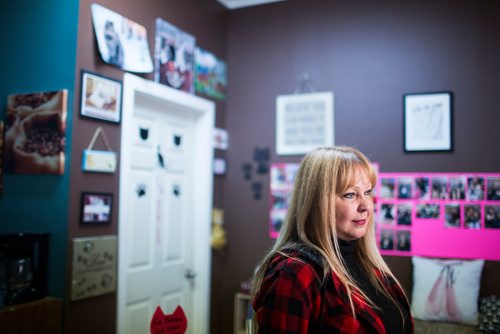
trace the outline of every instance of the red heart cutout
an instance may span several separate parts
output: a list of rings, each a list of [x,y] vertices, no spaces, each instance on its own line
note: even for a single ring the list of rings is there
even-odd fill
[[[166,315],[161,310],[160,306],[158,306],[151,320],[150,325],[150,334],[184,334],[187,328],[187,319],[183,310],[181,306],[178,306],[172,314]]]

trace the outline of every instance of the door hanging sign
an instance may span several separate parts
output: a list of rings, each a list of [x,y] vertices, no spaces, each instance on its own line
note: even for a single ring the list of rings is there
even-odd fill
[[[110,145],[108,140],[102,127],[98,127],[95,132],[89,145],[87,149],[83,151],[82,167],[83,171],[93,172],[114,173],[116,170],[117,161],[116,152],[113,152]],[[100,135],[104,143],[107,150],[93,150],[96,139]]]

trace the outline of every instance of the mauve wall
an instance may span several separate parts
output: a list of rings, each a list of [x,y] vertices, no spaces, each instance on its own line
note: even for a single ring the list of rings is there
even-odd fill
[[[230,15],[227,58],[229,63],[229,97],[227,103],[226,125],[230,133],[230,147],[227,153],[229,166],[225,182],[225,225],[230,243],[223,255],[214,255],[213,298],[217,301],[219,318],[212,318],[218,325],[216,333],[232,333],[233,297],[241,282],[250,276],[255,265],[274,242],[268,236],[268,176],[253,175],[253,180],[262,182],[265,189],[261,200],[253,200],[249,182],[244,180],[241,165],[251,161],[254,147],[271,147],[271,162],[299,161],[299,157],[277,157],[274,152],[276,95],[293,93],[298,84],[297,75],[307,72],[316,91],[332,91],[335,95],[335,140],[337,144],[353,145],[362,150],[386,172],[500,172],[500,130],[500,114],[500,3],[496,1],[385,1],[289,0],[284,2],[232,11]],[[402,97],[404,93],[436,91],[449,90],[454,91],[455,149],[453,153],[427,154],[403,154]],[[387,258],[391,265],[408,287],[411,282],[411,263],[409,258]],[[483,275],[491,280],[483,283],[482,294],[497,290],[492,280],[500,274],[499,262],[488,262]]]
[[[94,1],[80,0],[78,30],[77,55],[75,73],[75,101],[73,106],[74,122],[70,192],[68,226],[67,296],[70,296],[72,244],[72,238],[78,237],[118,234],[119,170],[114,174],[83,173],[81,169],[82,152],[88,146],[96,127],[102,126],[110,142],[112,148],[119,153],[121,133],[121,126],[85,119],[79,117],[80,81],[80,69],[84,69],[123,81],[124,72],[115,67],[103,63],[99,55],[92,25],[91,6]],[[144,0],[140,1],[126,0],[102,0],[99,4],[124,16],[142,25],[147,29],[149,46],[152,57],[154,48],[155,19],[160,17],[195,36],[197,45],[225,60],[226,51],[228,11],[214,0]],[[116,333],[116,294],[112,293],[96,297],[73,302],[67,301],[65,311],[65,332],[73,334],[82,333]],[[79,215],[80,195],[81,191],[93,191],[110,192],[114,194],[114,205],[111,225],[99,226],[81,226],[78,219]],[[214,183],[214,206],[221,207],[223,202],[222,191],[224,180],[216,176]],[[216,127],[225,128],[225,101],[216,100]],[[96,149],[104,149],[102,141],[98,139]],[[153,79],[153,73],[142,76],[148,79]],[[216,155],[223,156],[225,152],[215,152]]]

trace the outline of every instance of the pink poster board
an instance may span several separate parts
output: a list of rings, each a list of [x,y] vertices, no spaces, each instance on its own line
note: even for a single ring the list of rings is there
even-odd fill
[[[375,225],[378,244],[382,254],[389,255],[409,256],[416,255],[434,257],[500,260],[500,174],[486,173],[380,173],[376,201]]]
[[[383,255],[410,256],[417,255],[431,257],[500,260],[500,173],[379,173],[378,183],[375,190],[375,231],[379,248]],[[270,201],[270,214],[269,237],[277,238],[281,226],[284,222],[295,177],[299,167],[298,163],[271,164]],[[377,171],[379,164],[375,164]]]
[[[294,180],[299,167],[298,163],[276,163],[271,165],[270,176],[271,179],[270,184],[270,223],[269,236],[272,238],[278,238],[280,228],[284,221],[288,208]]]

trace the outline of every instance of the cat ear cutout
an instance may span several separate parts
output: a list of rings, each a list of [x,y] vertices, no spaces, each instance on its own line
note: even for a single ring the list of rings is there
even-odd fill
[[[151,320],[150,325],[150,334],[184,334],[187,328],[187,319],[183,310],[181,306],[179,305],[172,314],[165,315],[162,310],[160,306],[158,306]]]

